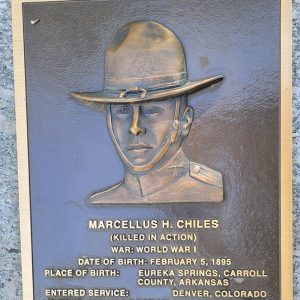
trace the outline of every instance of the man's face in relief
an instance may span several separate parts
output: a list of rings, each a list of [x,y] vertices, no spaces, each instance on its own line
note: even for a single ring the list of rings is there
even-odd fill
[[[121,150],[123,156],[134,166],[143,166],[151,164],[153,168],[162,158],[160,155],[165,155],[164,151],[168,151],[171,147],[167,149],[168,144],[175,134],[177,143],[172,142],[172,153],[180,147],[181,139],[177,137],[182,135],[182,130],[179,134],[179,126],[174,123],[176,114],[180,117],[183,105],[178,97],[178,112],[176,112],[176,99],[169,99],[161,101],[152,101],[133,104],[120,104],[110,105],[109,110],[109,116],[111,120],[111,127],[110,132],[120,154]],[[189,131],[191,119],[187,127]],[[181,123],[186,121],[182,120]]]

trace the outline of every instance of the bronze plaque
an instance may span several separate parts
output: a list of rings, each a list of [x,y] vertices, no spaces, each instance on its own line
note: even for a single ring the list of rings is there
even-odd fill
[[[232,1],[142,1],[123,0],[119,1],[17,1],[14,5],[14,26],[17,112],[20,166],[20,199],[23,254],[24,296],[33,299],[291,299],[290,162],[290,74],[288,54],[290,50],[288,37],[289,4],[275,0],[259,1],[236,0]],[[285,48],[279,45],[287,40]]]

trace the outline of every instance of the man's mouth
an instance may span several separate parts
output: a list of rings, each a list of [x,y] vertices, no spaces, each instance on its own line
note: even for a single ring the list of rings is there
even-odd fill
[[[139,143],[140,144],[131,144],[126,147],[127,149],[128,150],[132,150],[130,151],[137,150],[148,150],[154,148],[148,145]]]

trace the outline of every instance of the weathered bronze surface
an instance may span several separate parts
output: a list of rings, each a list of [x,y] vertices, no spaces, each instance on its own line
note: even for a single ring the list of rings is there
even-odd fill
[[[98,93],[72,93],[73,96],[81,101],[106,104],[106,110],[107,122],[111,138],[124,164],[126,171],[124,180],[118,184],[91,196],[87,204],[118,203],[152,203],[175,202],[219,202],[223,200],[223,185],[221,173],[203,165],[191,162],[186,158],[181,148],[183,140],[188,136],[193,120],[193,108],[187,105],[187,94],[207,87],[223,79],[223,75],[216,76],[192,82],[188,81],[183,47],[174,33],[159,23],[150,21],[142,21],[132,23],[119,30],[108,48],[106,59],[105,78],[105,90]]]
[[[217,219],[221,222],[219,230],[196,230],[200,237],[195,244],[198,248],[197,258],[232,258],[230,269],[264,269],[269,277],[261,280],[250,278],[230,278],[230,290],[268,290],[267,300],[280,299],[279,204],[279,145],[280,89],[279,46],[280,2],[272,0],[258,1],[223,1],[209,0],[199,1],[167,0],[155,1],[113,0],[109,1],[65,1],[23,4],[26,71],[26,100],[28,112],[28,130],[30,173],[30,189],[32,224],[34,276],[34,294],[36,299],[44,299],[46,287],[77,287],[91,288],[108,285],[113,288],[126,287],[132,291],[131,299],[143,298],[174,299],[169,287],[140,287],[135,281],[137,269],[143,266],[127,266],[121,269],[122,277],[107,279],[55,279],[42,276],[47,267],[74,267],[75,258],[85,255],[112,257],[108,236],[122,231],[114,229],[100,232],[87,231],[87,219],[111,220],[170,220],[172,224],[181,219]],[[106,128],[105,115],[78,103],[69,97],[71,91],[96,92],[103,89],[106,48],[119,29],[135,20],[157,20],[171,29],[180,39],[184,48],[189,81],[224,73],[226,79],[221,84],[189,95],[189,103],[193,106],[194,118],[189,134],[182,144],[183,151],[191,161],[199,162],[222,173],[225,200],[219,203],[183,202],[154,203],[150,205],[107,205],[87,206],[83,201],[89,193],[108,187],[124,178],[124,168]],[[188,254],[169,254],[171,258],[192,257]],[[97,109],[101,102],[84,101]],[[135,96],[139,99],[140,94],[129,93],[122,100]],[[166,255],[152,253],[149,257],[161,257]],[[40,22],[32,26],[31,21],[39,18]],[[141,105],[159,103],[142,101]],[[141,242],[132,242],[132,246],[141,245]],[[174,245],[181,245],[181,241],[174,241]],[[138,230],[145,235],[150,231]],[[189,228],[181,232],[192,232]],[[142,197],[138,203],[144,203]],[[117,92],[115,98],[120,99]]]

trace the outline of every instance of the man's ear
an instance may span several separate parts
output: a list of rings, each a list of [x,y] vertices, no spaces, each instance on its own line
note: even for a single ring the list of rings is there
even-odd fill
[[[193,120],[194,112],[192,107],[188,106],[185,110],[183,114],[182,121],[182,130],[181,134],[183,138],[187,136],[188,136]]]

